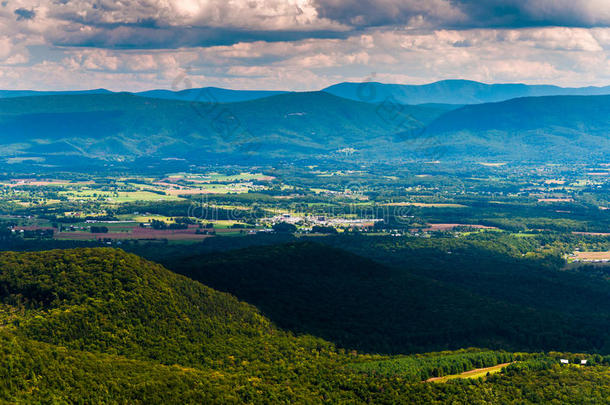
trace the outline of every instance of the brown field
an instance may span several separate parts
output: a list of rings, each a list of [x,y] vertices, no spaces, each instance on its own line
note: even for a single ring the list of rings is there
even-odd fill
[[[599,236],[610,236],[610,233],[604,233],[586,232],[572,232],[573,234],[578,235],[582,235]]]
[[[146,230],[149,232],[127,233],[116,233],[94,234],[86,232],[63,232],[55,235],[55,239],[66,240],[102,240],[106,239],[117,240],[157,240],[161,239],[172,240],[201,240],[214,236],[212,235],[204,235],[192,233],[172,233],[175,231],[157,230]]]
[[[582,261],[594,261],[609,260],[610,262],[610,251],[606,251],[608,252],[575,252],[574,255],[575,258]]]
[[[185,187],[184,186],[174,183],[163,181],[157,181],[152,183],[155,185],[159,185],[158,186],[175,188],[179,189],[183,187]]]
[[[191,226],[187,229],[177,230],[157,230],[149,228],[143,228],[138,226],[134,226],[123,232],[111,232],[103,234],[95,234],[88,232],[64,232],[55,234],[55,239],[74,240],[101,240],[105,239],[118,240],[136,239],[137,240],[161,239],[174,240],[200,240],[214,236],[212,235],[196,234],[197,226]],[[220,232],[225,230],[216,230]]]
[[[49,227],[31,226],[19,226],[14,228],[16,231],[25,230],[31,231],[40,230],[50,230],[55,228]]]
[[[112,228],[109,233],[101,234],[95,234],[88,232],[66,232],[56,233],[54,236],[55,239],[66,240],[102,240],[106,239],[115,240],[157,240],[161,239],[172,240],[201,240],[215,236],[213,235],[196,234],[198,226],[191,225],[188,229],[174,230],[158,230],[136,226],[128,228],[120,232],[112,232]],[[240,233],[240,229],[228,229],[214,229],[215,234],[231,234]],[[36,229],[42,228],[32,227]],[[250,230],[243,230],[246,232]]]

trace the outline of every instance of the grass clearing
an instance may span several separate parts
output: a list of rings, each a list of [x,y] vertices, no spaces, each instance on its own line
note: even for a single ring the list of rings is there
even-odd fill
[[[488,374],[492,374],[499,373],[505,367],[512,363],[504,363],[495,366],[484,368],[477,369],[458,374],[441,377],[436,377],[426,380],[426,382],[443,383],[449,381],[453,379],[464,379],[485,378]]]
[[[103,199],[105,201],[113,203],[121,203],[141,201],[177,201],[182,199],[173,195],[164,195],[146,191],[120,192],[117,193],[113,192],[88,189],[73,191],[63,191],[58,194],[67,197],[70,201],[93,200]]]

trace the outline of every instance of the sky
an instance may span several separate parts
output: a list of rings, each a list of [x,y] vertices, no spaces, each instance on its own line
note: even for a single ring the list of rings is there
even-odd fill
[[[492,83],[556,84],[566,86],[610,85],[610,0],[15,0],[0,0],[0,89],[60,90],[102,88],[131,91],[159,88],[178,90],[193,87],[213,86],[237,89],[317,90],[342,81],[420,84],[446,79],[466,79]]]

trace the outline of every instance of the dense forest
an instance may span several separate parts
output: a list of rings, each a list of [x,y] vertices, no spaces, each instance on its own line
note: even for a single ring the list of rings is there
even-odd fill
[[[247,248],[236,251],[198,255],[167,256],[163,263],[172,269],[220,290],[229,292],[257,306],[278,325],[299,333],[308,333],[328,339],[343,347],[378,353],[406,353],[474,346],[531,351],[556,349],[570,351],[608,351],[609,286],[602,282],[575,274],[548,269],[540,260],[516,258],[497,250],[487,251],[483,242],[462,243],[453,239],[404,243],[391,238],[324,238],[325,243],[341,245],[379,260],[375,261],[332,247],[310,242]]]
[[[277,328],[255,308],[234,298],[172,273],[161,266],[119,250],[100,248],[0,254],[0,402],[117,403],[338,403],[376,403],[509,402],[513,401],[579,403],[602,400],[610,395],[610,359],[599,355],[547,353],[514,353],[476,349],[392,357],[366,354],[334,347],[333,343],[308,335],[285,332]],[[421,383],[424,379],[510,362],[502,373],[481,378],[453,380],[447,383]],[[560,366],[558,360],[566,356],[574,363],[583,358],[590,360],[588,367]]]

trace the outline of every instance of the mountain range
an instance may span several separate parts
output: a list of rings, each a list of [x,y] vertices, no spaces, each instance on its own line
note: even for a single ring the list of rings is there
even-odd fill
[[[260,160],[328,158],[377,159],[568,161],[603,160],[610,151],[610,96],[601,95],[520,97],[502,101],[473,104],[469,102],[528,94],[539,94],[561,91],[581,93],[601,93],[605,88],[563,89],[551,86],[494,85],[457,81],[417,87],[417,92],[407,94],[408,86],[369,84],[373,96],[360,101],[351,99],[361,85],[338,85],[320,92],[245,92],[212,88],[187,90],[182,92],[156,91],[134,94],[96,90],[81,92],[5,92],[0,95],[0,156],[6,162],[33,161],[64,165],[82,159],[95,159],[101,161],[132,161],[137,158],[182,159],[195,162],[222,161],[237,162],[249,158]],[[413,104],[402,104],[408,98]]]
[[[458,105],[497,102],[523,97],[531,97],[569,95],[610,95],[610,86],[602,87],[565,88],[551,85],[501,84],[486,84],[478,82],[465,80],[446,80],[424,85],[413,85],[385,84],[372,82],[364,83],[342,83],[331,86],[322,91],[348,99],[376,103],[380,103],[389,100],[404,104],[454,104]]]
[[[488,84],[466,80],[444,80],[428,84],[418,85],[388,84],[373,82],[354,83],[348,82],[336,84],[320,90],[333,95],[351,100],[377,104],[390,100],[402,104],[450,104],[459,105],[497,102],[522,97],[532,97],[566,95],[610,95],[610,86],[570,88],[548,85],[504,84]],[[179,90],[159,89],[130,93],[141,97],[198,102],[230,103],[253,100],[288,93],[290,91],[237,90],[214,87],[204,87]],[[28,97],[50,95],[109,94],[114,92],[104,89],[68,91],[0,90],[0,98]]]
[[[3,156],[83,156],[107,159],[128,159],[144,156],[167,158],[205,159],[215,156],[242,157],[247,154],[269,158],[291,156],[329,155],[343,148],[367,149],[372,142],[378,144],[391,142],[394,133],[411,126],[423,127],[446,111],[438,107],[400,106],[400,111],[391,111],[391,118],[380,114],[377,106],[339,98],[323,92],[308,93],[290,93],[246,102],[219,104],[145,98],[127,94],[65,95],[15,98],[0,100],[0,140]]]

